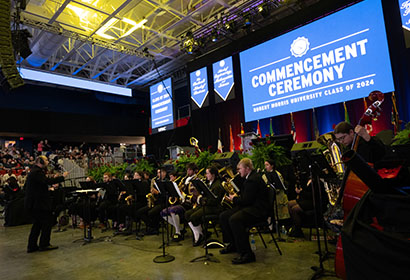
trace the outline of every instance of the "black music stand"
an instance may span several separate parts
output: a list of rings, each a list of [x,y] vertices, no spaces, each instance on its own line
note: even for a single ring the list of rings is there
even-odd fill
[[[202,220],[204,221],[205,226],[204,230],[205,232],[204,236],[205,236],[204,246],[205,250],[205,255],[192,259],[190,262],[204,261],[205,264],[207,264],[207,261],[218,263],[220,262],[219,260],[214,257],[213,258],[213,254],[208,252],[208,245],[207,247],[208,240],[207,227],[208,223],[205,221],[205,217],[206,199],[208,198],[212,198],[217,199],[217,196],[206,186],[204,182],[198,179],[194,180],[190,180],[199,193],[202,195],[201,204],[203,212]]]
[[[138,180],[122,180],[124,181],[120,181],[123,188],[126,192],[128,194],[132,194],[135,198],[136,196],[134,186]],[[131,235],[132,233],[132,220],[129,214],[130,213],[128,213],[125,218],[125,226],[127,230],[122,232],[118,230],[114,232],[114,236],[121,235]],[[117,218],[119,221],[119,208],[117,208]],[[132,201],[131,204],[126,206],[128,206],[132,207]],[[127,213],[129,209],[127,207]],[[126,204],[128,203],[126,200]]]
[[[275,184],[273,183],[269,183],[269,185],[273,190],[274,196],[273,200],[274,206],[274,217],[270,217],[272,218],[270,219],[275,218],[275,227],[278,237],[278,242],[286,242],[287,240],[281,237],[281,233],[279,229],[279,217],[278,213],[277,196],[277,189]],[[276,241],[277,240],[273,239],[268,243],[275,242],[276,244]],[[272,172],[277,172],[275,171],[274,171]]]
[[[327,243],[327,236],[323,219],[322,204],[322,199],[320,187],[320,178],[328,180],[336,178],[337,176],[333,169],[330,166],[325,157],[321,154],[306,155],[308,156],[310,163],[308,167],[310,175],[312,179],[312,191],[313,203],[315,218],[315,222],[317,242],[318,248],[319,262],[319,266],[312,266],[311,269],[315,271],[311,278],[312,279],[318,279],[322,277],[331,276],[336,276],[333,272],[326,271],[323,266],[323,262],[330,254],[328,250]],[[323,232],[325,248],[325,253],[323,253],[321,248],[319,226],[320,228],[320,219],[323,226]]]
[[[160,193],[160,195],[165,197],[164,201],[163,202],[163,209],[167,208],[168,206],[168,202],[169,192],[173,195],[177,194],[172,182],[168,181],[163,181],[165,182],[157,182],[157,185],[159,189]],[[172,261],[175,260],[175,257],[165,252],[165,248],[166,246],[164,234],[165,234],[165,228],[164,219],[161,219],[162,231],[162,244],[163,254],[159,256],[155,257],[153,261],[156,263],[167,263]],[[167,227],[167,235],[168,233],[168,225],[166,225]]]
[[[177,191],[178,185],[177,187],[176,183],[170,181],[166,181],[168,182],[161,183],[161,187],[165,190],[166,202],[165,200],[166,212],[166,219],[167,223],[166,227],[167,239],[166,246],[170,246],[169,237],[170,234],[169,233],[168,218],[169,214],[168,210],[169,206],[169,198],[173,197],[180,198],[182,201],[183,197],[181,193]],[[179,244],[177,245],[181,245],[183,244]],[[161,245],[160,249],[162,247]]]
[[[89,189],[83,189],[85,190],[75,191],[76,194],[85,198],[85,201],[83,207],[83,211],[84,231],[84,235],[83,239],[74,240],[73,243],[83,240],[84,241],[82,245],[85,245],[89,243],[93,240],[92,232],[91,219],[91,205],[90,196],[98,192],[97,190]],[[91,182],[80,182],[80,185],[85,188],[87,186],[91,186],[88,183],[93,183]],[[82,184],[82,183],[86,183],[88,184]]]

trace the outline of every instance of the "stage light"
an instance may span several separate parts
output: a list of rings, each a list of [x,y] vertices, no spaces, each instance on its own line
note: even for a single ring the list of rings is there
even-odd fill
[[[211,41],[213,42],[217,42],[218,38],[218,32],[215,30],[213,30],[211,34]]]
[[[27,29],[22,29],[24,30],[14,30],[10,33],[12,33],[12,42],[13,48],[16,52],[20,54],[21,57],[26,58],[32,53],[30,48],[29,46],[29,42],[28,38],[33,37]]]
[[[244,20],[244,27],[247,28],[251,26],[252,24],[250,17],[251,16],[246,16]]]

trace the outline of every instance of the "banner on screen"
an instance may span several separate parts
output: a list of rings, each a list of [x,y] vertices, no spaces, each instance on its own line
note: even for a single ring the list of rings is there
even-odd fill
[[[214,90],[218,97],[220,98],[216,98],[216,103],[222,102],[228,99],[234,98],[233,87],[234,89],[234,81],[233,68],[232,57],[228,57],[213,64],[213,72]]]
[[[190,73],[190,82],[191,94],[191,98],[196,106],[193,106],[193,109],[201,108],[208,105],[205,101],[208,95],[208,86],[207,69],[208,68],[204,67],[202,68]]]
[[[389,92],[394,90],[382,8],[380,0],[366,0],[276,38],[240,53],[240,58],[245,114],[246,122],[264,118],[365,97],[372,91],[377,89],[383,92]]]
[[[403,28],[410,31],[410,0],[399,0],[400,11],[401,15],[402,24]]]
[[[154,85],[150,87],[151,113],[151,127],[153,133],[167,130],[173,127],[173,111],[172,90],[171,77],[165,80]]]

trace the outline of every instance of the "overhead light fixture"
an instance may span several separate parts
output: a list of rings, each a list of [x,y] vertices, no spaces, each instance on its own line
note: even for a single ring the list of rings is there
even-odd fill
[[[218,38],[218,32],[215,30],[213,30],[211,34],[211,41],[213,42],[217,42]]]

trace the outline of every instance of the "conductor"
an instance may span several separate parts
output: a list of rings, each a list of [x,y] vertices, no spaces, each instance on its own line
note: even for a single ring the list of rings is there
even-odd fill
[[[48,158],[44,156],[40,156],[36,159],[35,163],[27,177],[25,188],[26,192],[25,199],[25,207],[32,216],[33,222],[28,241],[27,253],[31,253],[37,251],[44,251],[56,249],[59,247],[50,245],[50,240],[51,230],[54,223],[54,217],[52,211],[52,202],[49,190],[49,185],[55,184],[64,181],[64,179],[68,174],[68,172],[64,172],[63,176],[52,178],[46,177],[46,169],[49,163]],[[36,244],[41,233],[39,246]]]

